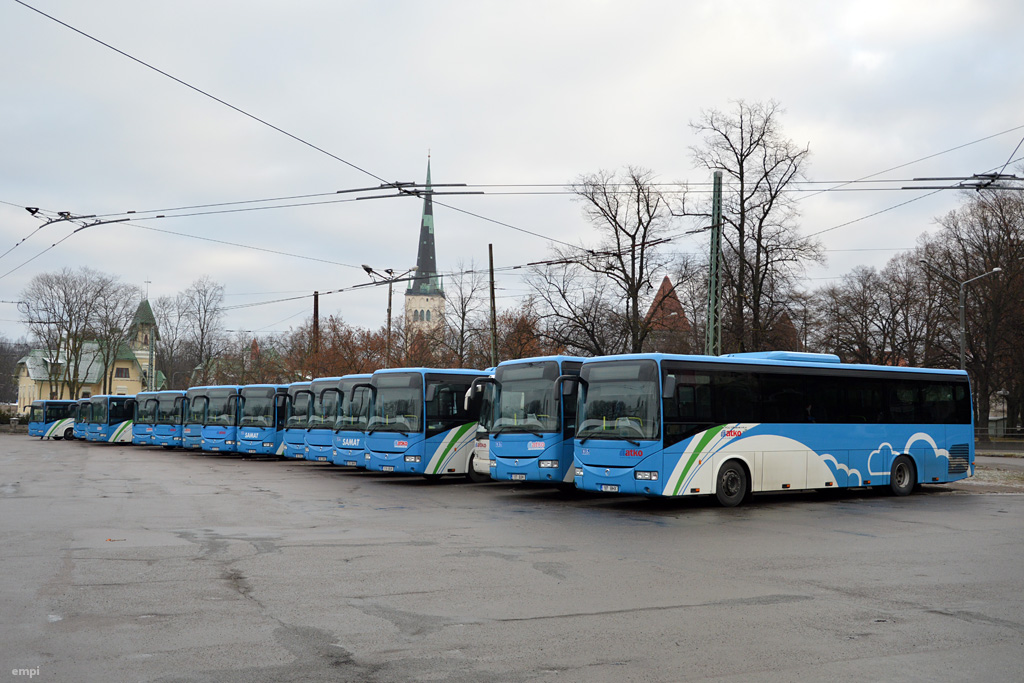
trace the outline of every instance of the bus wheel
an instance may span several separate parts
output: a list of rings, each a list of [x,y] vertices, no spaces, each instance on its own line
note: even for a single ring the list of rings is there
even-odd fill
[[[468,464],[466,476],[469,481],[473,483],[481,483],[489,480],[490,479],[489,475],[481,474],[475,471],[474,467],[475,463],[475,455],[471,455]]]
[[[74,439],[74,429],[70,427],[65,430],[63,435],[64,439],[70,441]]]
[[[913,462],[907,455],[900,455],[894,460],[890,476],[890,489],[892,494],[898,496],[905,496],[910,494],[913,490],[916,483],[916,470]]]
[[[719,471],[717,480],[716,495],[718,502],[725,507],[734,507],[744,502],[748,495],[749,484],[746,471],[738,461],[733,460],[726,463]]]

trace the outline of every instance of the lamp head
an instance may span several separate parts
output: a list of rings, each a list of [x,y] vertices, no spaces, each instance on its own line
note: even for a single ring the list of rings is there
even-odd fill
[[[39,209],[36,207],[25,207],[28,212],[30,213],[30,215],[34,216],[38,213]]]
[[[369,265],[363,264],[361,266],[367,274],[373,274],[373,270]]]
[[[992,269],[991,272],[996,273],[1001,272],[1002,270],[1002,268],[997,266]]]

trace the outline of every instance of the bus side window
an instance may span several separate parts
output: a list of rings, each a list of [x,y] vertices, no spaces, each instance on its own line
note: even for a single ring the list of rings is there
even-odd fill
[[[917,416],[917,409],[919,401],[918,396],[918,387],[908,383],[898,383],[891,387],[888,393],[888,406],[889,422],[894,424],[923,422],[928,422],[925,415]]]

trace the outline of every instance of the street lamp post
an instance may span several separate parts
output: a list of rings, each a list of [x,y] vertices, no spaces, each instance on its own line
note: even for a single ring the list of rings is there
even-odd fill
[[[926,268],[958,286],[959,319],[960,333],[960,369],[965,371],[965,329],[966,325],[965,306],[965,290],[967,285],[975,281],[990,275],[996,274],[1002,271],[1001,267],[995,267],[990,271],[964,281],[959,281],[953,277],[939,270],[925,260],[922,259],[918,261]]]
[[[384,275],[364,263],[362,267],[371,278],[376,282],[388,282],[388,288],[387,322],[386,341],[386,350],[384,368],[390,367],[391,342],[392,310],[392,300],[393,286],[394,282],[419,269],[415,266],[396,276],[394,269],[384,269]]]

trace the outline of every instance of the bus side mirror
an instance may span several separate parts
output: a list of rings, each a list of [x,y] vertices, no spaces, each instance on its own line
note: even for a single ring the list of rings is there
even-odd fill
[[[666,375],[663,384],[662,398],[667,400],[674,398],[676,390],[677,381],[675,375]]]

